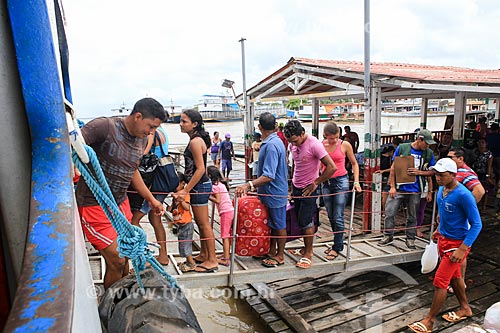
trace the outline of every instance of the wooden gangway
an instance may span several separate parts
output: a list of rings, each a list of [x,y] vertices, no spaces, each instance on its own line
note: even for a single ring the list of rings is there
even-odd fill
[[[182,273],[176,265],[178,261],[183,259],[174,254],[169,255],[171,263],[165,267],[168,273],[174,276],[178,279],[179,284],[187,288],[215,287],[260,282],[264,283],[286,278],[293,279],[343,272],[347,270],[356,270],[415,261],[419,261],[427,243],[424,239],[417,239],[415,243],[418,249],[411,250],[406,247],[404,236],[396,236],[392,245],[381,247],[376,244],[381,237],[356,239],[351,241],[350,261],[345,257],[345,250],[337,259],[330,261],[325,258],[324,252],[331,243],[315,243],[314,248],[313,265],[308,269],[295,268],[295,264],[301,257],[285,251],[285,264],[274,268],[268,268],[261,265],[260,261],[250,257],[235,256],[232,283],[230,283],[230,268],[220,265],[217,273],[196,273],[192,272]],[[303,246],[288,246],[289,250],[299,249]]]
[[[186,288],[198,288],[230,286],[259,282],[269,282],[281,279],[296,279],[342,272],[349,270],[362,270],[368,267],[373,267],[419,261],[428,241],[422,238],[417,238],[415,244],[417,248],[412,250],[406,247],[404,235],[395,235],[393,245],[382,247],[376,243],[382,238],[381,232],[365,234],[362,230],[362,219],[359,215],[354,217],[351,234],[350,251],[348,242],[349,218],[351,211],[347,206],[346,211],[346,233],[344,249],[336,259],[331,261],[326,259],[324,252],[332,243],[333,235],[325,211],[320,209],[320,226],[315,236],[313,264],[309,269],[295,268],[295,264],[301,257],[286,250],[297,250],[303,247],[302,238],[287,243],[285,253],[285,264],[274,268],[268,268],[263,266],[260,261],[250,257],[235,256],[232,277],[230,277],[230,268],[220,265],[217,273],[200,273],[194,272],[182,273],[177,264],[185,260],[178,255],[178,245],[176,236],[171,230],[173,224],[164,221],[167,232],[167,247],[170,263],[164,267],[167,273],[177,278],[179,284]],[[95,282],[100,284],[104,268],[103,261],[95,256],[91,262],[93,269]],[[141,223],[148,236],[148,240],[154,240],[154,233],[146,217]],[[220,226],[216,216],[213,225],[215,236],[220,235]],[[222,239],[216,238],[216,254],[222,254]],[[199,250],[199,234],[195,225],[194,248]],[[404,217],[401,211],[397,219],[400,226],[404,224]],[[212,216],[214,207],[209,209]],[[198,253],[194,250],[193,255]],[[350,253],[348,261],[347,254]]]

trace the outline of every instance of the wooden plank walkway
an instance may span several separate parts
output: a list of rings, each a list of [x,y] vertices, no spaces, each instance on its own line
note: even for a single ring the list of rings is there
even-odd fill
[[[256,315],[264,321],[271,332],[302,332],[288,321],[288,313],[292,313],[296,321],[298,315],[316,332],[409,332],[406,324],[422,319],[431,305],[434,288],[431,275],[420,274],[420,263],[406,263],[399,265],[380,267],[371,267],[353,272],[312,276],[306,278],[277,280],[266,285],[270,291],[262,297],[254,285],[248,284],[235,286],[241,297],[245,299]],[[500,235],[499,220],[495,218],[493,209],[483,212],[483,230],[475,244],[469,258],[466,276],[467,294],[475,317],[453,325],[439,318],[434,325],[433,332],[453,332],[470,324],[482,324],[486,309],[500,300],[500,244],[497,239]],[[442,312],[454,311],[458,305],[455,296],[449,295]],[[287,313],[272,305],[274,303],[286,303],[290,309]]]

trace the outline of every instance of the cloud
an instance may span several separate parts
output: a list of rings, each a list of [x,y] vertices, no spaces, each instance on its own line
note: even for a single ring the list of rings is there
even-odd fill
[[[166,105],[172,103],[186,107],[196,104],[202,94],[227,93],[221,86],[222,79],[234,80],[236,93],[241,93],[243,88],[241,66],[242,58],[240,38],[245,37],[246,84],[249,88],[282,66],[292,57],[300,57],[362,61],[364,40],[363,19],[363,1],[299,0],[209,1],[164,1],[160,0],[132,1],[64,0],[64,6],[68,25],[67,29],[70,52],[70,69],[74,101],[79,113],[89,116],[108,114],[110,109],[119,107],[123,101],[130,108],[137,99],[150,95]],[[371,60],[381,62],[401,62],[481,68],[498,68],[500,61],[499,47],[496,42],[496,33],[499,29],[500,9],[493,0],[419,0],[377,0],[371,2]]]

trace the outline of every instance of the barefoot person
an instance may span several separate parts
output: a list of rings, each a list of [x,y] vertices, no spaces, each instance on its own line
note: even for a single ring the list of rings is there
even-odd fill
[[[434,278],[435,289],[431,307],[425,318],[407,326],[415,332],[430,332],[447,296],[447,288],[450,283],[454,290],[459,304],[459,310],[446,313],[441,317],[446,321],[454,323],[472,317],[472,311],[466,296],[464,280],[460,272],[460,266],[467,256],[482,227],[481,220],[475,198],[468,189],[456,180],[457,167],[454,161],[449,158],[443,158],[430,168],[434,170],[439,187],[437,201],[440,219],[439,229],[434,233],[433,238],[438,240],[438,249],[441,260]]]
[[[185,175],[188,182],[184,188],[174,194],[174,199],[179,201],[184,201],[187,194],[191,193],[191,206],[196,224],[198,225],[201,239],[201,250],[199,256],[194,260],[201,263],[195,267],[195,271],[205,273],[217,272],[218,264],[215,252],[215,242],[213,230],[210,224],[208,212],[208,203],[210,194],[212,191],[212,184],[206,173],[207,151],[210,146],[211,142],[209,134],[204,130],[202,117],[200,113],[193,109],[184,110],[181,116],[180,123],[181,131],[188,134],[190,138],[189,143],[184,152],[185,168]]]

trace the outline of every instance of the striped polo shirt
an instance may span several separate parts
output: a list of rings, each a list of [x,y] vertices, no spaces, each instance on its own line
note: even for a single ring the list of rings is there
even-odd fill
[[[476,173],[468,166],[464,163],[462,167],[458,168],[457,171],[456,179],[465,186],[471,191],[476,185],[480,184],[480,182]]]

